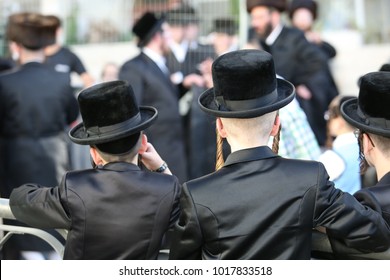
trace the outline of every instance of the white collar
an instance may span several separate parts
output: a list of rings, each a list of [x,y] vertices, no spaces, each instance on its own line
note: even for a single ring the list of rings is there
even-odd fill
[[[142,52],[158,65],[158,66],[164,73],[168,73],[169,71],[167,68],[166,64],[166,60],[164,56],[161,55],[149,48],[145,47],[142,50]]]
[[[276,40],[280,34],[283,28],[283,26],[282,24],[278,24],[273,30],[269,36],[267,37],[265,41],[268,46],[272,45]]]
[[[166,61],[164,57],[151,49],[146,47],[145,46],[142,50],[142,52],[155,62],[155,63],[159,65],[161,63],[165,64]]]

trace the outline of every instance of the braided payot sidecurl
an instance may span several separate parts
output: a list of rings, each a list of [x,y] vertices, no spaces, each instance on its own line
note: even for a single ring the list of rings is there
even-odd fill
[[[274,139],[273,137],[272,151],[276,154],[278,154],[279,148],[280,137],[281,131],[281,126],[280,124],[277,135],[275,135]]]
[[[217,137],[216,139],[217,143],[216,148],[217,148],[216,155],[216,164],[215,169],[216,171],[220,169],[224,165],[223,150],[223,139],[219,134],[217,130],[216,132]]]

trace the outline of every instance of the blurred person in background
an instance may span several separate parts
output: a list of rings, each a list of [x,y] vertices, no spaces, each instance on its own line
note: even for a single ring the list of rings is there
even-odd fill
[[[297,94],[297,99],[305,114],[320,146],[324,146],[326,139],[326,122],[323,117],[327,109],[330,102],[338,93],[335,83],[330,80],[330,72],[327,57],[318,47],[307,41],[302,31],[295,28],[287,27],[282,20],[282,14],[287,8],[287,0],[247,0],[247,10],[251,17],[251,25],[249,41],[255,40],[266,51],[272,54],[274,58],[276,71],[278,75],[290,81],[295,85]]]
[[[355,135],[354,136],[355,127],[352,126],[342,117],[340,108],[342,103],[355,97],[352,96],[338,96],[333,99],[325,116],[327,120],[328,130],[328,150],[321,154],[318,160],[323,163],[330,177],[330,180],[334,181],[336,187],[344,191],[352,194],[361,189],[361,179],[359,167],[359,147]]]
[[[238,28],[236,23],[233,19],[229,18],[216,18],[213,23],[213,28],[211,33],[214,50],[217,57],[227,52],[232,51],[238,50],[238,40],[237,36],[238,32]]]
[[[87,71],[81,59],[71,50],[67,47],[62,45],[60,40],[62,33],[62,23],[60,18],[54,15],[46,15],[47,18],[55,23],[55,31],[53,34],[53,43],[45,48],[45,57],[46,55],[45,64],[47,65],[62,75],[63,79],[72,87],[76,96],[81,87],[82,88],[88,87],[94,84],[95,81]],[[71,163],[71,169],[75,170],[89,168],[90,166],[90,160],[88,151],[83,147],[76,145],[68,140]],[[72,82],[72,73],[76,73],[79,77],[81,81],[81,85],[78,85]],[[79,117],[77,121],[81,121]]]
[[[135,23],[132,30],[138,40],[137,44],[141,51],[137,56],[124,63],[120,68],[119,75],[119,79],[127,81],[132,85],[136,99],[140,105],[149,105],[157,108],[159,115],[155,126],[148,128],[146,132],[151,143],[153,144],[170,167],[172,173],[176,175],[182,183],[187,177],[187,160],[185,152],[184,132],[182,120],[179,110],[179,100],[181,92],[181,88],[172,82],[170,77],[171,73],[166,65],[165,55],[168,53],[169,31],[164,17],[159,17],[155,14],[150,12],[145,12]]]
[[[288,12],[289,18],[293,27],[297,28],[303,31],[307,40],[317,45],[327,56],[330,59],[335,57],[337,52],[335,48],[331,44],[327,42],[322,39],[319,33],[313,30],[314,24],[317,19],[318,15],[318,3],[313,0],[292,0],[289,5]]]
[[[20,13],[9,16],[7,26],[7,38],[15,44],[15,49],[18,54],[20,66],[13,71],[0,75],[0,178],[1,196],[7,199],[14,188],[28,182],[34,182],[51,187],[56,186],[60,181],[63,174],[69,169],[68,150],[66,131],[71,123],[75,121],[79,113],[76,99],[70,86],[59,73],[44,65],[44,48],[53,42],[55,26],[55,22],[51,19],[35,13]],[[5,259],[42,259],[58,257],[47,243],[34,236],[26,235],[14,235],[4,244],[3,251]],[[15,221],[8,221],[12,224],[21,225]]]
[[[116,63],[112,62],[108,62],[104,64],[103,67],[101,74],[101,82],[103,82],[114,81],[118,79],[119,70],[119,66]]]
[[[71,84],[71,74],[76,73],[80,77],[82,84],[82,88],[90,86],[94,83],[94,79],[92,77],[87,71],[83,63],[79,57],[67,47],[61,45],[60,40],[62,29],[61,25],[62,25],[60,18],[54,15],[46,15],[49,19],[56,23],[56,31],[54,35],[55,37],[54,43],[50,45],[45,48],[45,52],[46,58],[45,63],[50,66],[58,72],[63,74],[65,79]]]

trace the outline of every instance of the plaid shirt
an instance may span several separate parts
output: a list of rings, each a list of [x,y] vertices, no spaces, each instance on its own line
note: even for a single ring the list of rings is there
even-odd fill
[[[296,159],[317,160],[321,153],[319,145],[303,111],[295,98],[291,103],[279,110],[279,114],[282,126],[279,147],[279,155],[283,157]],[[271,136],[270,143],[270,147],[272,147],[272,142],[273,138]]]

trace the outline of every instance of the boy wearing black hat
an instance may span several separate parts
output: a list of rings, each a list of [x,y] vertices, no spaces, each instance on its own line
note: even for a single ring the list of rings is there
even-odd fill
[[[178,198],[180,187],[177,178],[160,173],[170,174],[168,167],[156,153],[152,145],[148,143],[142,131],[151,125],[157,118],[157,110],[153,107],[138,107],[131,87],[125,81],[113,81],[99,84],[83,90],[79,95],[78,99],[83,122],[74,127],[69,134],[72,141],[78,144],[91,146],[90,153],[96,168],[66,173],[59,187],[49,188],[34,184],[26,184],[14,190],[10,198],[10,208],[17,219],[39,228],[63,228],[69,231],[65,245],[64,259],[156,259],[164,241],[164,236],[178,216]],[[156,172],[143,171],[137,165],[140,153],[144,166]]]
[[[266,52],[257,50],[242,50],[225,54],[216,59],[212,68],[214,87],[204,92],[199,99],[200,106],[203,111],[215,117],[219,135],[227,139],[232,151],[222,168],[212,174],[184,183],[181,198],[181,214],[175,229],[169,259],[310,259],[312,228],[324,227],[330,237],[341,240],[350,246],[369,251],[382,251],[390,246],[390,229],[379,213],[362,205],[351,195],[335,188],[322,164],[314,161],[304,161],[281,158],[267,147],[269,136],[275,136],[279,130],[280,122],[277,111],[292,101],[295,95],[294,86],[288,81],[276,78],[272,56]]]
[[[364,204],[374,207],[379,202],[383,217],[390,225],[390,113],[389,109],[390,103],[390,72],[382,71],[380,72],[372,72],[363,76],[360,81],[360,89],[358,98],[354,98],[343,103],[341,109],[342,114],[346,121],[357,128],[356,134],[360,149],[360,164],[362,174],[368,166],[373,166],[376,171],[378,183],[371,187],[362,189],[353,195]]]

